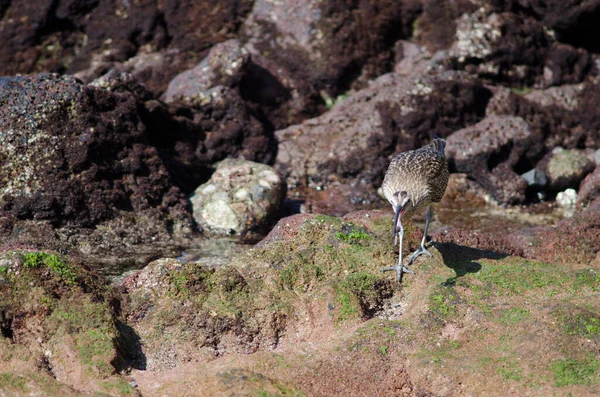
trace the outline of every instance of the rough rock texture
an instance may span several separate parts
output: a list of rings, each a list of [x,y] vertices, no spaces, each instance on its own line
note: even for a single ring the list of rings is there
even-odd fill
[[[505,116],[489,116],[476,125],[459,130],[448,137],[446,151],[451,170],[465,173],[477,181],[493,195],[500,203],[513,204],[525,202],[525,191],[527,184],[515,170],[521,161],[526,158],[528,149],[535,137],[530,130],[528,124],[521,118]]]
[[[271,129],[260,121],[257,114],[244,103],[237,90],[223,86],[217,86],[205,91],[202,95],[185,102],[166,105],[159,101],[153,100],[146,102],[143,120],[148,129],[149,142],[157,148],[176,184],[189,194],[197,187],[209,179],[213,164],[228,157],[236,157],[258,162],[269,163],[273,161],[277,148]]]
[[[246,235],[251,232],[264,231],[275,218],[280,208],[286,193],[286,185],[280,175],[271,167],[261,164],[243,160],[226,159],[218,164],[215,171],[208,182],[198,187],[190,198],[196,222],[207,232],[228,235]]]
[[[450,229],[442,230],[432,234],[431,238],[434,244],[448,244],[471,247],[476,249],[490,251],[499,254],[521,255],[523,251],[504,241],[503,237],[496,234],[476,231],[460,228],[452,228]]]
[[[548,188],[555,191],[561,191],[569,188],[573,188],[577,189],[580,183],[586,175],[594,170],[595,165],[592,161],[582,154],[572,150],[567,150],[557,147],[545,158],[540,161],[539,166],[545,173],[548,178],[549,185]]]
[[[396,258],[390,234],[391,215],[375,211],[349,214],[344,220],[323,216],[290,219],[290,233],[231,262],[230,267],[211,270],[200,265],[161,260],[123,282],[123,309],[128,322],[139,334],[148,358],[146,371],[132,370],[131,375],[144,395],[174,395],[193,385],[201,396],[212,394],[202,386],[221,387],[224,371],[253,371],[250,388],[260,382],[267,389],[275,382],[280,390],[293,388],[309,395],[355,394],[412,396],[434,394],[469,393],[504,396],[508,386],[518,394],[534,391],[546,395],[565,392],[580,395],[592,394],[599,382],[596,375],[597,361],[591,352],[600,342],[600,336],[592,325],[599,321],[594,297],[600,285],[595,269],[523,259],[484,249],[467,248],[462,242],[485,244],[486,236],[463,232],[459,242],[435,242],[430,248],[435,257],[418,260],[414,265],[416,274],[406,278],[400,289],[390,288],[378,267]],[[407,226],[408,246],[418,244],[418,236]],[[228,387],[233,388],[245,379],[229,378]],[[490,349],[498,349],[502,355],[490,354]],[[468,372],[476,361],[478,371]]]
[[[206,362],[220,356],[273,350],[283,344],[292,346],[295,342],[316,337],[304,324],[308,312],[328,317],[328,322],[373,317],[393,294],[392,280],[381,273],[378,268],[395,257],[391,239],[377,238],[385,232],[387,236],[392,223],[387,215],[363,219],[363,225],[323,216],[305,218],[300,222],[295,222],[295,232],[290,236],[264,243],[262,247],[240,256],[227,266],[213,268],[197,263],[184,264],[172,259],[156,260],[142,270],[126,278],[121,285],[124,318],[140,336],[147,359],[147,369],[151,371],[164,370],[190,362]],[[407,228],[405,249],[413,248],[416,242],[411,228]],[[320,301],[319,305],[297,297],[311,290]],[[368,266],[360,271],[352,270],[358,263]]]
[[[521,256],[549,262],[572,263],[588,264],[595,260],[600,249],[600,232],[598,228],[600,221],[600,206],[590,206],[587,210],[577,213],[571,218],[563,220],[551,226],[542,226],[531,228],[527,228],[514,232],[507,236],[506,242],[517,250],[521,250]]]
[[[165,102],[172,102],[176,99],[189,100],[195,98],[201,98],[209,88],[218,86],[233,87],[239,84],[244,75],[249,59],[248,53],[240,44],[238,40],[233,39],[216,45],[212,47],[207,57],[202,60],[197,66],[178,75],[170,82],[164,96]]]
[[[591,174],[587,175],[585,179],[581,183],[580,188],[578,193],[578,197],[577,206],[584,207],[590,204],[600,196],[600,168],[598,165]]]
[[[423,6],[423,12],[415,22],[413,35],[415,40],[427,47],[430,52],[443,51],[449,49],[456,39],[457,19],[462,15],[466,13],[471,14],[479,8],[472,2],[463,0],[454,1],[436,0],[425,0]]]
[[[169,50],[182,54],[174,65],[166,64],[168,78],[191,66],[184,60],[191,59],[214,44],[232,38],[252,6],[252,1],[246,0],[221,1],[218,5],[208,2],[146,0],[138,2],[47,0],[34,3],[19,0],[0,3],[0,36],[4,44],[0,50],[0,74],[30,73],[40,71],[67,72],[71,73],[85,69],[92,62],[96,62],[96,75],[90,75],[89,81],[107,72],[109,67],[116,62],[123,62],[140,52],[146,54],[160,49],[166,54]]]
[[[432,133],[446,138],[452,131],[476,122],[481,118],[489,93],[476,81],[463,74],[453,72],[408,75],[387,74],[377,79],[369,88],[359,91],[335,106],[331,111],[319,117],[276,132],[279,144],[276,166],[287,176],[288,184],[292,187],[304,186],[328,189],[337,186],[345,186],[348,191],[345,196],[355,203],[373,200],[374,187],[380,184],[392,156],[401,151],[415,149],[430,141]]]
[[[0,192],[0,209],[7,228],[2,232],[6,235],[24,229],[20,223],[32,220],[42,229],[44,222],[56,227],[91,228],[111,220],[116,234],[126,233],[128,237],[120,236],[123,244],[145,241],[167,240],[172,236],[182,236],[192,231],[192,222],[184,195],[174,186],[156,149],[149,145],[145,128],[140,119],[135,98],[129,94],[111,92],[91,86],[82,85],[72,78],[52,75],[4,78],[0,79],[0,133],[3,143],[0,148],[0,178],[2,185]]]
[[[354,82],[365,85],[365,80],[391,70],[394,58],[393,46],[396,41],[410,36],[412,23],[421,7],[420,2],[380,0],[366,2],[315,0],[300,2],[258,0],[242,28],[242,35],[247,41],[246,45],[256,65],[255,72],[265,77],[263,84],[254,84],[248,94],[259,103],[266,104],[264,99],[273,98],[272,89],[279,91],[284,87],[289,99],[280,109],[274,105],[270,111],[272,123],[279,128],[299,121],[307,115],[314,116],[322,109],[322,91],[334,98],[348,90]],[[273,80],[279,83],[282,87],[277,87]]]
[[[456,40],[448,51],[452,67],[466,70],[483,78],[519,86],[537,83],[546,86],[581,82],[591,69],[591,58],[587,51],[577,49],[569,45],[557,43],[544,26],[533,18],[513,13],[491,13],[483,7],[471,13],[465,13],[456,20]],[[444,24],[440,24],[433,29],[444,29]]]
[[[583,47],[596,52],[599,44],[592,38],[599,32],[596,18],[600,9],[600,1],[594,0],[583,2],[575,0],[519,0],[515,1],[509,0],[494,0],[489,2],[498,9],[532,15],[546,26],[554,30],[558,40],[572,44],[579,47]]]
[[[1,367],[0,389],[4,395],[22,395],[28,393],[43,395],[63,394],[61,385],[67,385],[79,395],[94,392],[103,392],[115,395],[133,391],[132,387],[116,373],[124,354],[124,336],[118,327],[103,286],[98,277],[84,270],[79,263],[72,262],[53,254],[41,252],[13,251],[0,253],[0,347]],[[128,348],[134,348],[132,343]]]

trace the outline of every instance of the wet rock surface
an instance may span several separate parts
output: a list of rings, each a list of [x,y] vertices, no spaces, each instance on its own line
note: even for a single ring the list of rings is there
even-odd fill
[[[281,207],[286,191],[285,183],[277,171],[270,167],[259,163],[241,160],[231,160],[227,159],[218,164],[214,173],[208,182],[198,187],[190,199],[195,220],[207,233],[226,235],[246,235],[264,230],[271,225]]]

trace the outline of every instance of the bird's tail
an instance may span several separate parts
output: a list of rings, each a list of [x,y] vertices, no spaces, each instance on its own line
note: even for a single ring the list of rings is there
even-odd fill
[[[433,140],[430,145],[433,147],[435,151],[439,153],[443,156],[445,156],[445,151],[446,141],[443,139],[436,136],[435,136]]]

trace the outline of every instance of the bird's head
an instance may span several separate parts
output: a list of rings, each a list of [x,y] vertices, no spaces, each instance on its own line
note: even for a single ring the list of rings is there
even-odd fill
[[[410,194],[406,191],[397,191],[393,194],[392,199],[393,203],[392,203],[395,210],[396,211],[401,213],[402,212],[406,209],[409,204],[411,199]]]
[[[403,213],[406,209],[410,202],[410,194],[406,191],[396,191],[392,196],[391,201],[395,212],[393,224],[393,235],[396,236],[398,226],[398,222],[401,217]]]

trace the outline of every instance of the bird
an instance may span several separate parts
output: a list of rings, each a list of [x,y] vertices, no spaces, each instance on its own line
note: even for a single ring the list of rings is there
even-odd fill
[[[398,243],[399,236],[399,257],[397,265],[382,269],[382,272],[396,270],[396,278],[398,282],[402,281],[403,273],[414,273],[402,264],[402,245],[404,232],[402,221],[408,221],[416,212],[426,208],[426,220],[424,232],[420,247],[411,255],[406,266],[410,266],[416,258],[423,254],[434,256],[424,247],[431,216],[431,203],[440,202],[445,192],[449,177],[448,166],[445,155],[446,140],[435,137],[432,142],[418,149],[402,152],[396,155],[391,161],[383,181],[382,188],[383,194],[393,207],[394,213],[393,229],[394,245]]]

